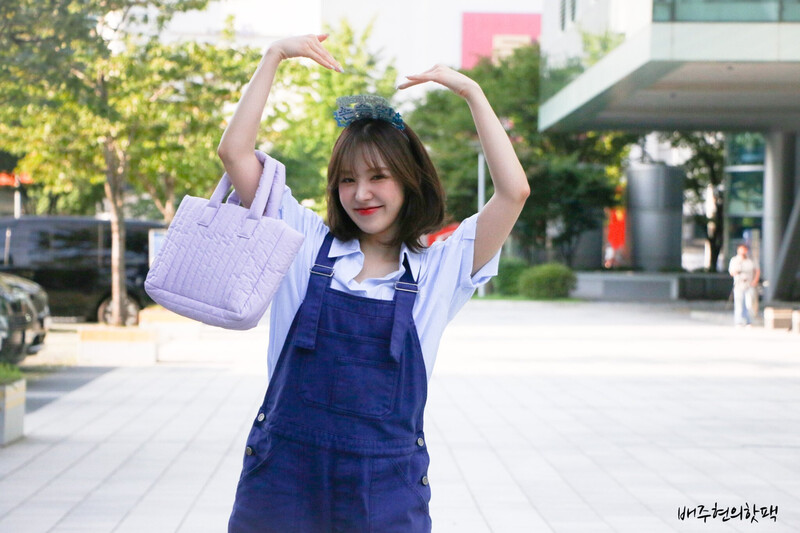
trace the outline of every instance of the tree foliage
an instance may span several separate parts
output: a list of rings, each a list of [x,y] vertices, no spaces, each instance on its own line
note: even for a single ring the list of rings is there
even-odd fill
[[[238,97],[241,88],[261,57],[259,51],[248,49],[237,50],[203,43],[181,43],[165,44],[153,39],[143,46],[131,46],[122,58],[124,97],[127,101],[125,122],[135,140],[128,148],[130,163],[129,180],[133,187],[149,196],[155,204],[165,221],[169,223],[174,215],[177,201],[185,194],[204,195],[214,187],[223,169],[215,151],[225,123],[225,104]]]
[[[369,49],[368,42],[372,30],[370,25],[360,35],[344,20],[338,27],[325,29],[331,35],[324,45],[342,64],[344,74],[321,68],[312,63],[304,61],[287,61],[280,65],[264,121],[261,138],[272,155],[283,162],[287,169],[287,182],[291,184],[295,197],[314,201],[321,210],[326,184],[327,166],[333,145],[341,130],[333,118],[337,96],[370,93],[389,98],[394,94],[397,73],[391,62],[387,62]]]
[[[125,295],[124,276],[124,200],[127,192],[137,191],[150,197],[166,222],[171,221],[179,197],[188,192],[207,195],[223,170],[215,151],[225,123],[226,104],[233,104],[260,59],[260,51],[199,43],[164,43],[158,36],[173,13],[205,7],[207,0],[56,0],[44,2],[17,0],[0,5],[0,137],[6,150],[22,156],[16,168],[34,177],[42,212],[90,213],[103,196],[109,205],[112,224],[112,291],[116,323],[120,322]],[[370,92],[390,96],[397,74],[367,51],[368,32],[358,37],[346,23],[328,45],[350,74],[344,76],[286,61],[276,87],[278,104],[272,109],[272,127],[263,138],[298,177],[291,178],[300,198],[322,199],[326,161],[337,133],[331,115],[337,95]],[[222,37],[232,36],[230,25]]]
[[[464,73],[479,83],[505,126],[527,175],[532,193],[515,228],[515,233],[529,256],[536,250],[551,245],[560,250],[563,258],[570,261],[574,251],[574,246],[581,232],[599,227],[602,222],[602,208],[613,205],[628,146],[638,137],[614,132],[560,133],[538,132],[540,54],[538,44],[517,49],[514,54],[494,65],[486,59]],[[476,168],[478,144],[473,121],[468,108],[460,97],[448,91],[430,91],[408,119],[429,148],[446,189],[449,213],[457,220],[464,219],[476,211]]]
[[[244,77],[252,70],[252,58],[209,45],[189,44],[164,45],[158,39],[158,32],[174,13],[204,7],[208,0],[55,0],[51,1],[19,0],[3,3],[0,12],[0,85],[4,98],[0,105],[0,134],[6,149],[23,156],[18,166],[42,185],[44,195],[77,198],[71,209],[85,212],[87,200],[94,200],[101,187],[110,208],[112,235],[111,255],[113,312],[115,323],[122,323],[125,298],[125,256],[124,194],[132,183],[161,198],[166,219],[170,217],[169,204],[180,179],[184,188],[214,179],[220,167],[213,168],[213,139],[221,132],[223,103],[242,85]]]
[[[616,184],[602,166],[578,162],[577,154],[562,156],[557,155],[543,159],[526,170],[531,188],[531,197],[521,215],[516,229],[523,238],[539,247],[545,246],[548,234],[552,235],[551,243],[559,252],[567,264],[571,264],[579,237],[585,231],[596,229],[602,224],[604,208],[614,205]]]
[[[719,256],[723,245],[725,212],[724,195],[725,135],[720,132],[675,132],[661,133],[660,140],[669,142],[673,147],[687,149],[693,154],[682,164],[686,176],[685,183],[686,199],[695,209],[695,221],[706,228],[706,239],[709,245],[709,263],[705,266],[708,271],[715,273]]]

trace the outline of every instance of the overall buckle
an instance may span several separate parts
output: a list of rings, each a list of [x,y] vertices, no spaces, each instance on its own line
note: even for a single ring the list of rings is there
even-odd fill
[[[418,285],[414,283],[410,283],[399,281],[395,282],[395,290],[413,293],[418,293]]]
[[[310,273],[320,275],[327,277],[332,277],[334,272],[334,268],[323,265],[315,264],[310,268]]]

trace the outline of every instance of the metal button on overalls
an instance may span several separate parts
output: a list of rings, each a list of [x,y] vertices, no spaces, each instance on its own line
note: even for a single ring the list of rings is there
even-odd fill
[[[429,461],[423,434],[423,414],[427,393],[427,376],[412,313],[418,289],[406,257],[404,261],[405,274],[395,283],[394,300],[386,301],[356,296],[330,288],[335,261],[328,256],[333,238],[329,233],[320,248],[310,274],[306,295],[293,321],[259,413],[248,438],[248,447],[258,447],[258,457],[246,456],[229,525],[230,533],[383,532],[430,532],[431,524],[428,508],[430,489],[427,479]]]

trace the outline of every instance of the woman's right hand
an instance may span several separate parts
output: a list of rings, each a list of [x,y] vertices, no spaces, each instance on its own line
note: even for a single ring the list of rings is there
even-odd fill
[[[326,68],[340,72],[344,72],[341,66],[321,43],[327,39],[328,35],[324,34],[316,35],[310,34],[308,35],[288,37],[274,42],[267,51],[267,54],[277,54],[278,59],[282,61],[290,58],[303,57],[311,59]]]

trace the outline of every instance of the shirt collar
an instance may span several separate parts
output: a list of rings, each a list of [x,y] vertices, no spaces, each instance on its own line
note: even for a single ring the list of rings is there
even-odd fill
[[[363,257],[358,239],[353,239],[346,241],[342,241],[337,238],[334,238],[329,251],[329,257],[334,259],[348,255],[354,254],[358,254],[358,262],[363,267]],[[404,254],[408,254],[409,262],[414,279],[418,281],[421,262],[421,254],[410,251],[404,242],[402,243],[398,260],[398,270],[403,270],[403,260]]]

